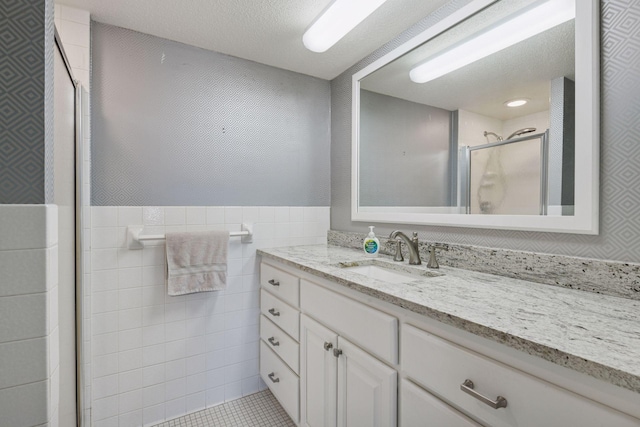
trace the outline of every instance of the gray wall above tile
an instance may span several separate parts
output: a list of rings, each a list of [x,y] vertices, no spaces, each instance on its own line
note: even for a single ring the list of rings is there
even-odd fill
[[[92,22],[92,205],[246,205],[327,206],[330,201],[330,85],[327,81],[120,28]]]

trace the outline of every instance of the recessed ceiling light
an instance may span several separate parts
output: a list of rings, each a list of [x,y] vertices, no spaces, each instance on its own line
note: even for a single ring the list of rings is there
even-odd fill
[[[323,52],[327,50],[336,43],[386,1],[387,0],[335,0],[316,20],[303,35],[303,43],[306,48],[314,52]]]
[[[523,98],[521,99],[516,99],[508,101],[507,101],[503,104],[508,107],[519,107],[524,105],[528,103],[529,99]]]

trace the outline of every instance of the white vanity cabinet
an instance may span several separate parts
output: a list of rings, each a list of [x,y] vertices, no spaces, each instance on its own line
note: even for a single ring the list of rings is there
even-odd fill
[[[260,373],[261,377],[293,420],[298,424],[299,418],[299,397],[300,391],[299,382],[299,357],[300,353],[299,342],[299,277],[263,263],[261,267],[260,281],[262,288],[261,292],[260,345]]]
[[[301,385],[302,425],[306,427],[347,427],[368,426],[391,427],[396,425],[397,379],[397,371],[386,365],[344,338],[305,315],[301,317],[301,343],[302,357],[301,366],[302,380]]]
[[[439,427],[496,426],[531,426],[640,427],[639,419],[597,402],[607,400],[606,392],[594,392],[593,379],[573,372],[566,376],[554,367],[544,367],[546,362],[459,330],[338,284],[269,260],[262,263],[261,272],[261,375],[286,410],[299,425],[306,427],[394,427],[435,426]],[[498,396],[506,398],[506,407],[492,408],[492,401],[499,401]],[[588,393],[580,384],[588,384]]]
[[[391,364],[396,363],[398,350],[398,320],[394,317],[327,289],[321,285],[302,279],[300,283],[300,307],[302,312],[301,329],[301,383],[302,425],[311,427],[322,426],[367,426],[394,427],[397,422],[397,371],[377,358]]]

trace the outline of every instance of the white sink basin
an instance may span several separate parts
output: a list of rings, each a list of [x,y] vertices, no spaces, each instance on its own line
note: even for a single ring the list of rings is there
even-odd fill
[[[415,280],[419,278],[414,275],[407,273],[390,270],[373,265],[366,265],[364,266],[359,266],[346,268],[346,270],[360,274],[371,278],[396,284]]]
[[[442,274],[429,271],[414,267],[409,271],[402,271],[403,269],[399,266],[388,267],[379,265],[381,264],[375,261],[370,263],[368,262],[364,265],[360,265],[363,263],[353,263],[357,265],[341,265],[344,269],[370,278],[395,284],[404,283],[424,278],[441,276]]]

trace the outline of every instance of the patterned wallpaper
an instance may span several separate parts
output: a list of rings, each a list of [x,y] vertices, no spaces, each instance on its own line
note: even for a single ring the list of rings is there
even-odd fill
[[[55,42],[54,9],[54,0],[45,0],[45,27],[44,42],[45,46],[44,55],[45,81],[44,104],[44,150],[45,154],[44,175],[44,203],[54,203],[54,133],[55,129],[54,122],[54,46]]]
[[[330,85],[327,81],[120,28],[93,22],[92,27],[92,165],[92,206],[146,205],[327,206],[330,202]]]
[[[633,0],[601,0],[601,75],[601,182],[600,235],[593,236],[516,231],[506,231],[445,227],[378,224],[376,231],[383,235],[398,227],[411,231],[418,231],[421,240],[473,245],[631,262],[640,262],[640,215],[637,210],[640,203],[640,143],[640,52],[640,2]],[[350,222],[351,102],[351,75],[469,1],[455,0],[449,3],[361,61],[332,81],[332,151],[331,155],[332,183],[331,223],[334,230],[366,232],[366,224]]]
[[[53,200],[53,167],[53,48],[54,34],[53,17],[54,11],[53,0],[3,0],[0,5],[0,204],[38,204]]]

